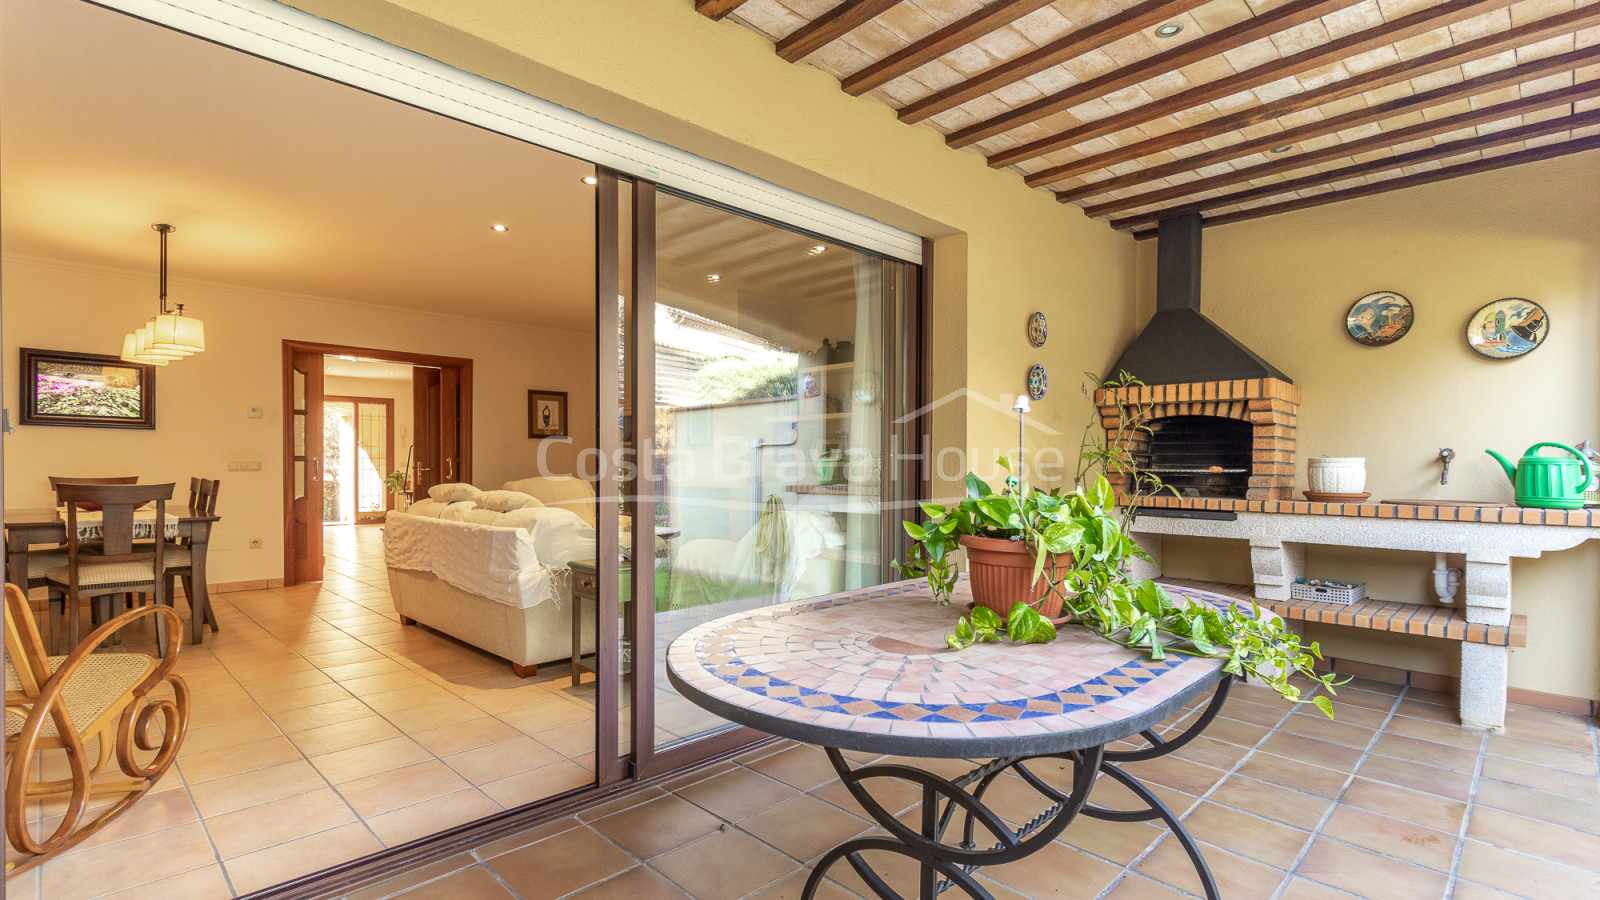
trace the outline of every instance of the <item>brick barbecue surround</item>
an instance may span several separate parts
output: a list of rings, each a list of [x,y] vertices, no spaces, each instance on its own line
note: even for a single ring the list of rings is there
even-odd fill
[[[1216,416],[1251,423],[1251,467],[1245,500],[1292,500],[1296,474],[1297,411],[1301,401],[1301,388],[1280,379],[1268,377],[1259,379],[1154,385],[1096,390],[1094,400],[1099,409],[1108,442],[1116,442],[1119,421],[1140,418],[1145,421],[1176,416]],[[1127,451],[1138,453],[1148,448],[1144,436],[1137,436],[1127,441]],[[1125,489],[1125,476],[1110,478],[1119,491]]]

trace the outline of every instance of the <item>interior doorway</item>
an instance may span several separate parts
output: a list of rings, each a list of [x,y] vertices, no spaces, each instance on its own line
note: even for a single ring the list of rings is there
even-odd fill
[[[402,507],[437,483],[472,480],[472,359],[286,340],[284,345],[284,471],[285,585],[322,580],[325,558],[325,527],[378,524],[389,509]]]

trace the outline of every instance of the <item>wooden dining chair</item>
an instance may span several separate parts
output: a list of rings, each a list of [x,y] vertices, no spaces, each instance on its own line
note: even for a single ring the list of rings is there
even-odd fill
[[[6,737],[5,818],[7,837],[19,857],[6,863],[7,875],[29,869],[76,845],[108,825],[145,794],[173,765],[188,728],[190,699],[186,683],[174,671],[182,641],[176,642],[157,659],[144,654],[92,652],[104,641],[139,618],[154,615],[181,631],[182,619],[168,607],[146,607],[130,611],[103,624],[65,656],[47,656],[28,601],[18,586],[7,584],[5,592],[5,692]],[[42,820],[37,812],[40,802],[65,803],[60,823],[50,825],[56,810]],[[69,777],[49,780],[42,773],[64,763]],[[172,695],[152,698],[150,693],[165,683]],[[111,803],[96,807],[90,819],[89,806],[110,798]],[[114,755],[119,772],[106,772]]]
[[[197,592],[194,580],[192,553],[189,538],[185,537],[169,545],[166,552],[165,595],[169,604],[175,605],[175,589],[177,580],[182,579],[185,595],[191,606],[191,633],[198,644],[204,626],[208,626],[214,634],[219,630],[207,591]],[[205,479],[196,477],[191,479],[189,508],[208,516],[215,515],[220,479]]]
[[[110,618],[111,598],[139,592],[154,593],[157,605],[164,603],[166,542],[164,536],[166,502],[172,495],[175,484],[111,485],[64,483],[57,489],[66,503],[68,564],[46,572],[52,620],[52,642],[59,646],[61,630],[57,606],[63,606],[74,643],[79,633],[80,602],[89,597],[95,604],[94,618],[97,622]],[[100,504],[100,537],[94,542],[79,536],[79,520],[90,514],[79,510],[79,503]],[[135,510],[149,503],[154,503],[154,518],[142,517],[136,522]],[[145,522],[154,522],[145,536],[136,533]],[[156,538],[136,545],[136,537]]]
[[[42,549],[30,549],[28,553],[28,570],[26,582],[29,590],[47,585],[46,573],[67,563],[65,541]],[[58,486],[67,483],[105,484],[136,484],[139,476],[87,477],[47,476],[58,507],[62,504]]]

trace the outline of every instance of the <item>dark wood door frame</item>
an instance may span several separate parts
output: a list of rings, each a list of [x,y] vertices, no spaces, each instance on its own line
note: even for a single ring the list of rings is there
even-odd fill
[[[283,439],[284,581],[285,586],[297,583],[294,548],[292,542],[293,484],[293,366],[295,353],[318,354],[324,356],[350,356],[394,362],[399,364],[457,370],[460,374],[460,398],[458,414],[460,422],[459,481],[470,482],[472,475],[472,403],[473,359],[286,339],[282,343],[282,396],[284,415]]]

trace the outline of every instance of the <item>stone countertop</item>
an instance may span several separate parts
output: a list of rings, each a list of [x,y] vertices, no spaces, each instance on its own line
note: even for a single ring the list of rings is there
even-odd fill
[[[1589,527],[1600,527],[1600,509],[1592,508],[1573,510],[1522,508],[1511,506],[1445,506],[1375,502],[1353,503],[1331,503],[1289,500],[1247,500],[1204,498],[1177,498],[1166,496],[1143,498],[1142,505],[1151,507],[1293,515],[1311,515],[1410,520]]]

